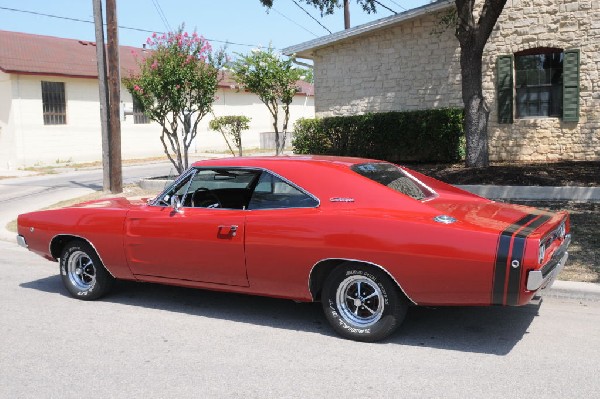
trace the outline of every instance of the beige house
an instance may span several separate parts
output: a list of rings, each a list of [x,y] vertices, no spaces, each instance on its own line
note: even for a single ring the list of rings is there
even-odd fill
[[[485,48],[483,69],[484,93],[491,110],[489,128],[491,160],[500,161],[600,160],[600,2],[587,0],[509,0]],[[426,109],[442,107],[462,107],[459,57],[460,49],[452,28],[441,30],[440,19],[454,8],[454,1],[442,0],[409,11],[284,49],[285,53],[313,60],[316,92],[315,107],[317,116],[342,115],[358,113]]]
[[[99,101],[95,43],[90,42],[4,31],[0,31],[0,170],[64,162],[98,161],[102,158]],[[229,115],[244,115],[252,118],[249,130],[242,134],[244,148],[272,148],[272,116],[256,95],[240,90],[227,78],[221,81],[213,111],[216,116]],[[134,103],[131,94],[122,86],[121,97],[122,155],[124,159],[163,155],[163,148],[159,138],[160,125],[149,122]],[[200,123],[197,137],[190,152],[225,151],[227,147],[220,133],[208,130],[208,123],[213,115],[208,115]],[[295,97],[291,107],[291,123],[302,117],[314,117],[313,85],[299,81],[301,90]],[[136,69],[136,63],[132,52],[141,52],[137,48],[120,46],[121,76],[126,76]]]

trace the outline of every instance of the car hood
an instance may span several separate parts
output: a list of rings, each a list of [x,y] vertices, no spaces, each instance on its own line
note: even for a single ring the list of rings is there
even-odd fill
[[[541,211],[531,207],[488,201],[456,200],[445,200],[440,198],[428,202],[428,205],[440,212],[440,215],[447,215],[455,218],[458,222],[469,225],[478,229],[495,232],[499,232],[503,231],[516,222],[529,215],[537,215],[544,214],[556,216],[550,213]]]

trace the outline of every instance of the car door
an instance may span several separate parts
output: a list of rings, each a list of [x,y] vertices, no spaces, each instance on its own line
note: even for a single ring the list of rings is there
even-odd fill
[[[308,274],[316,259],[321,259],[314,249],[326,246],[322,239],[322,230],[327,227],[322,225],[320,215],[319,200],[291,182],[264,170],[249,202],[245,238],[247,270],[251,286],[257,291],[270,293],[275,296],[294,296],[299,297],[306,295]]]
[[[254,176],[245,172],[243,179],[230,172],[209,170],[210,171],[196,171],[185,179],[180,179],[154,203],[128,212],[125,223],[125,248],[129,265],[134,275],[242,286],[248,286],[245,261],[244,246],[246,209],[245,199],[241,199],[236,206],[234,201],[236,192],[244,193]],[[227,192],[229,207],[224,207],[225,200],[217,197],[218,191]],[[181,203],[181,207],[174,207],[166,204],[172,199],[177,203]],[[197,195],[195,205],[193,196],[196,192],[202,195]]]

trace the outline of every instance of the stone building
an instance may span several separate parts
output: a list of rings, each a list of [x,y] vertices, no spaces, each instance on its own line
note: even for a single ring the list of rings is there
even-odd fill
[[[587,0],[508,0],[504,9],[484,50],[483,61],[484,94],[491,111],[489,124],[490,158],[495,161],[600,160],[600,2]],[[283,52],[314,60],[315,91],[315,109],[317,116],[343,115],[359,113],[425,109],[444,107],[462,107],[459,57],[460,49],[452,28],[446,28],[439,21],[453,9],[454,1],[442,0],[347,30],[287,48]]]

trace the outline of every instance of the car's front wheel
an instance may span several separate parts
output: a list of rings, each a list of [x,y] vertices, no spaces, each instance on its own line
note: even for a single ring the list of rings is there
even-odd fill
[[[322,304],[326,317],[334,329],[341,335],[347,338],[360,341],[371,342],[382,340],[396,330],[405,317],[407,306],[406,301],[393,281],[382,270],[358,264],[345,264],[332,271],[325,282],[321,297]]]
[[[76,298],[84,300],[94,300],[108,293],[112,287],[114,279],[105,268],[94,249],[87,242],[79,240],[75,240],[68,243],[61,252],[60,261],[60,272],[63,283],[71,295]]]

